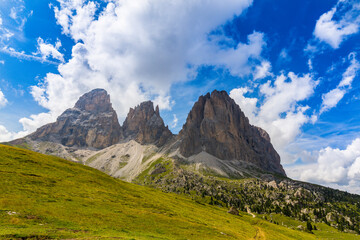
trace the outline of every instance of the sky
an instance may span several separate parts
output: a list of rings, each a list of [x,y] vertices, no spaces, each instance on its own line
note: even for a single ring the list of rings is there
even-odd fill
[[[7,141],[27,135],[46,123],[53,122],[66,109],[72,107],[81,95],[95,88],[105,88],[109,93],[114,107],[122,124],[129,109],[146,100],[151,100],[158,105],[165,122],[173,133],[178,133],[185,121],[188,113],[198,97],[214,90],[226,90],[248,117],[251,124],[261,127],[267,131],[289,177],[360,194],[360,3],[355,0],[222,0],[9,0],[0,0],[0,141]]]

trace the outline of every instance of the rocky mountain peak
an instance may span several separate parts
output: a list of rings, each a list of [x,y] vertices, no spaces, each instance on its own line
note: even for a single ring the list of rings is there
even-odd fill
[[[68,109],[58,117],[56,122],[48,124],[40,128],[34,133],[28,136],[33,140],[47,141],[61,143],[62,145],[74,147],[90,147],[100,149],[110,146],[118,142],[122,135],[122,131],[118,121],[117,115],[110,102],[110,97],[104,89],[96,89],[81,96],[73,108]]]
[[[95,89],[91,91],[82,95],[76,103],[74,107],[75,108],[77,108],[81,111],[85,111],[94,113],[101,112],[107,112],[112,110],[112,105],[110,101],[110,95],[103,89]]]
[[[263,129],[250,125],[248,119],[235,102],[225,91],[215,91],[208,93],[204,96],[200,96],[198,100],[194,105],[188,116],[185,124],[179,134],[181,140],[180,147],[180,152],[183,156],[188,157],[204,151],[222,160],[241,160],[252,164],[266,171],[273,172],[286,175],[280,163],[280,158],[272,145],[268,134]]]
[[[134,108],[131,108],[123,124],[124,136],[129,139],[133,139],[142,144],[147,144],[154,143],[160,146],[166,143],[167,139],[172,136],[172,134],[166,125],[165,128],[164,122],[160,115],[158,106],[154,109],[153,102],[147,100]]]

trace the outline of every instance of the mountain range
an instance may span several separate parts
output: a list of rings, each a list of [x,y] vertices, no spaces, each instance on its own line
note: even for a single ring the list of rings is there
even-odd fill
[[[45,125],[26,137],[12,141],[7,144],[25,148],[45,154],[54,155],[95,168],[121,180],[154,187],[166,192],[173,192],[190,196],[198,202],[225,207],[234,207],[242,211],[259,215],[273,222],[277,213],[301,221],[326,224],[340,230],[355,233],[360,230],[360,196],[308,183],[300,182],[287,178],[278,154],[272,145],[270,137],[265,130],[251,124],[234,100],[224,91],[215,90],[199,98],[192,108],[179,134],[174,134],[168,129],[160,115],[159,108],[150,101],[144,102],[130,109],[124,122],[120,125],[115,111],[112,106],[109,95],[104,89],[95,89],[80,97],[73,108],[68,109],[57,118],[56,122]]]

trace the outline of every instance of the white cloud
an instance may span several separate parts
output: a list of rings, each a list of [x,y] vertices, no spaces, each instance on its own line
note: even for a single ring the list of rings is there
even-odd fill
[[[279,56],[279,57],[278,61],[289,62],[293,59],[292,58],[289,54],[287,49],[285,48],[283,48],[280,53]]]
[[[27,54],[20,50],[14,48],[14,46],[19,45],[18,42],[26,42],[26,37],[23,31],[28,18],[32,16],[33,11],[26,11],[24,0],[18,0],[6,1],[6,3],[3,1],[6,4],[1,4],[1,0],[0,1],[1,9],[2,16],[0,16],[0,52],[4,53],[22,60],[33,60],[40,61],[36,57],[32,57],[31,54]]]
[[[29,134],[34,131],[40,126],[44,125],[52,121],[54,117],[51,113],[42,113],[35,115],[31,115],[30,118],[22,118],[18,121],[22,124],[23,128],[23,132],[26,132],[24,133]]]
[[[12,19],[16,20],[18,18],[17,14],[18,10],[14,7],[12,7],[9,15]]]
[[[313,63],[311,58],[309,58],[307,63],[308,63],[309,70],[312,71],[313,69]]]
[[[269,81],[259,86],[260,94],[259,98],[264,97],[263,101],[259,103],[256,98],[251,98],[244,96],[249,90],[244,88],[233,89],[230,93],[231,96],[244,112],[249,119],[251,124],[261,127],[267,131],[271,137],[271,141],[275,148],[280,154],[283,163],[288,163],[296,160],[291,154],[287,152],[287,148],[301,132],[301,127],[312,119],[304,113],[310,108],[307,106],[303,106],[298,103],[312,96],[314,90],[318,83],[309,74],[301,76],[299,76],[291,72],[286,76],[282,74],[276,77],[274,81]]]
[[[3,25],[3,20],[1,16],[0,17],[0,44],[2,44],[4,42],[9,40],[14,34],[15,33],[13,33]]]
[[[8,102],[3,93],[0,88],[0,108],[5,106],[7,103]]]
[[[61,25],[63,33],[74,39],[75,43],[72,50],[72,58],[58,67],[59,74],[48,74],[40,85],[32,87],[32,93],[36,101],[42,106],[49,110],[47,121],[55,120],[58,115],[67,108],[72,106],[80,95],[94,88],[104,88],[110,93],[114,107],[118,114],[120,120],[125,117],[129,108],[146,99],[152,99],[163,109],[169,109],[174,104],[169,95],[170,86],[176,82],[192,80],[199,66],[209,65],[228,69],[232,75],[241,76],[251,73],[251,67],[249,61],[260,59],[260,55],[265,44],[262,33],[254,32],[248,36],[248,41],[232,47],[219,46],[219,41],[226,38],[221,35],[209,37],[210,33],[251,5],[252,0],[228,0],[220,2],[215,0],[185,1],[181,0],[170,1],[162,0],[158,1],[142,0],[109,1],[103,10],[94,1],[72,0],[59,0],[59,6],[53,6],[58,25]],[[41,125],[44,121],[34,117],[30,121],[33,128]]]
[[[350,65],[343,74],[342,77],[342,79],[338,86],[339,87],[351,87],[351,85],[353,81],[357,74],[357,72],[360,68],[360,63],[356,60],[355,55],[356,57],[355,53],[350,53],[349,56],[350,61]]]
[[[336,148],[332,148],[328,147],[320,151],[317,161],[309,166],[305,165],[303,170],[299,176],[300,180],[313,182],[323,184],[328,184],[349,185],[351,182],[358,181],[358,187],[360,183],[360,138],[357,138],[343,150]]]
[[[230,91],[230,97],[234,99],[234,100],[241,108],[241,109],[247,117],[251,120],[255,119],[255,113],[257,110],[257,104],[258,100],[257,98],[245,97],[244,95],[251,92],[249,89],[250,88],[243,87],[245,88],[237,88]]]
[[[0,52],[3,53],[7,54],[13,57],[20,59],[32,61],[36,61],[43,62],[51,64],[55,64],[57,65],[59,63],[49,60],[42,58],[44,57],[37,56],[33,54],[28,54],[23,51],[20,51],[20,52],[11,47],[5,46],[1,48],[0,47]]]
[[[12,0],[5,6],[3,10],[5,12],[7,11],[11,13],[5,15],[5,22],[1,15],[0,18],[0,52],[19,59],[24,60],[37,61],[49,63],[56,64],[55,62],[44,59],[40,57],[35,54],[29,54],[23,51],[14,48],[13,45],[15,41],[25,42],[26,40],[23,30],[28,18],[32,15],[33,11],[26,11],[25,4],[23,0]],[[1,60],[0,63],[4,63]]]
[[[4,126],[0,125],[0,142],[3,142],[11,140],[14,136],[14,134],[8,131]]]
[[[322,96],[322,106],[320,110],[320,114],[336,106],[341,99],[342,99],[346,92],[346,90],[337,88],[335,88]]]
[[[178,119],[176,115],[177,114],[173,114],[173,119],[171,127],[174,128],[176,127],[178,123]]]
[[[349,54],[350,64],[346,71],[342,74],[342,78],[338,86],[327,93],[323,94],[322,99],[322,106],[321,104],[320,114],[331,109],[335,107],[348,91],[351,87],[352,83],[355,78],[357,74],[357,72],[360,68],[360,63],[356,60],[354,52]]]
[[[348,176],[350,179],[354,179],[355,180],[360,181],[360,157],[357,157],[350,167],[348,172]]]
[[[316,38],[327,43],[335,49],[339,47],[343,40],[344,40],[349,36],[353,34],[358,33],[360,25],[360,3],[357,1],[349,1],[339,0],[336,6],[329,11],[320,16],[316,23],[314,34]],[[335,19],[334,16],[338,13],[340,14],[345,10],[346,12],[341,16],[337,16]]]
[[[45,43],[43,39],[39,37],[37,41],[38,43],[38,52],[34,54],[39,54],[41,55],[43,60],[47,60],[50,56],[51,57],[54,59],[56,59],[62,62],[64,62],[64,58],[63,54],[59,52],[59,48],[61,47],[61,43],[58,39],[54,46],[53,44]]]
[[[256,67],[254,75],[254,80],[261,79],[266,77],[270,75],[271,75],[271,63],[267,61],[262,61],[261,65]]]
[[[10,132],[2,125],[0,125],[0,142],[6,142],[16,138],[19,138],[24,136],[29,133],[26,132],[20,132],[16,133],[14,132]]]

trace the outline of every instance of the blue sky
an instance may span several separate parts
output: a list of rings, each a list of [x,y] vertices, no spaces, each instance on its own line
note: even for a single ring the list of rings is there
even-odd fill
[[[360,193],[360,55],[360,5],[358,1],[308,0],[280,1],[262,0],[189,1],[111,0],[107,1],[63,0],[0,0],[0,141],[5,141],[26,135],[42,125],[52,121],[67,108],[72,107],[80,95],[94,88],[104,88],[110,93],[112,101],[121,121],[125,118],[128,108],[150,99],[160,106],[162,116],[174,134],[180,130],[193,104],[199,96],[215,89],[227,91],[249,118],[252,124],[260,126],[269,132],[274,146],[279,153],[288,176],[353,192]]]

